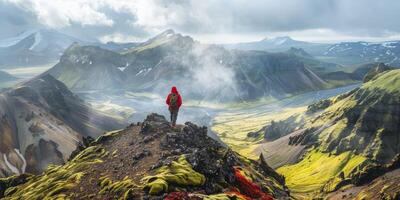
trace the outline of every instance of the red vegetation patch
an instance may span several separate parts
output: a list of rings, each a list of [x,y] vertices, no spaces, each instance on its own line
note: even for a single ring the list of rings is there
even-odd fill
[[[229,196],[235,196],[241,199],[249,200],[253,200],[251,198],[244,195],[239,192],[240,191],[235,190],[234,191],[226,192],[224,193],[227,194]]]
[[[173,192],[169,194],[163,199],[166,200],[191,200],[187,192]]]
[[[245,199],[250,199],[269,200],[273,200],[273,197],[265,193],[261,190],[261,187],[254,183],[250,180],[244,176],[240,168],[239,167],[235,167],[234,169],[236,181],[239,189],[245,196],[250,197]]]

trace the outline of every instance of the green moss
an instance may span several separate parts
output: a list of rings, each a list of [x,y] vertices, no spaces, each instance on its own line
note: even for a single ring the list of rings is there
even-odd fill
[[[145,184],[144,189],[149,191],[150,194],[158,194],[162,192],[167,192],[169,188],[169,185],[186,186],[202,186],[205,182],[205,176],[193,170],[191,165],[187,161],[183,154],[177,161],[173,161],[170,165],[161,167],[157,171],[156,175],[152,176],[148,176],[142,179]]]
[[[400,69],[396,69],[398,70],[393,70],[385,72],[378,76],[364,84],[361,88],[366,89],[371,91],[376,89],[383,90],[390,93],[396,92],[400,92]]]
[[[112,183],[112,181],[107,177],[103,177],[99,178],[99,184],[100,188],[104,188]]]
[[[147,179],[147,182],[145,186],[145,189],[148,189],[149,194],[157,194],[168,191],[168,183],[165,179],[157,177],[154,177]]]
[[[27,199],[69,199],[69,196],[63,193],[75,187],[79,183],[85,172],[84,171],[91,165],[102,162],[101,158],[105,157],[108,153],[105,149],[97,146],[91,146],[78,154],[73,160],[62,166],[50,165],[43,174],[32,178],[26,183],[16,187],[11,187],[6,190],[4,199],[8,200]]]
[[[118,149],[114,150],[112,153],[113,158],[114,157],[118,156],[117,153],[118,153]]]
[[[137,188],[140,187],[136,184],[135,184],[133,180],[126,177],[121,181],[117,181],[113,182],[108,178],[107,177],[103,177],[99,179],[100,183],[101,190],[100,190],[99,194],[111,194],[114,196],[118,196],[122,197],[119,199],[124,200],[129,198],[132,194],[133,188]]]
[[[334,155],[330,155],[326,153],[322,153],[316,150],[312,150],[305,156],[303,160],[296,164],[282,167],[277,170],[279,174],[280,173],[285,176],[287,185],[292,191],[297,192],[310,192],[315,191],[323,187],[333,177],[338,177],[341,172],[346,176],[354,169],[359,165],[367,159],[364,156],[354,155],[349,152],[346,152],[336,156]],[[339,183],[336,180],[335,183]]]
[[[98,137],[93,143],[94,144],[100,144],[100,143],[108,140],[116,136],[121,133],[121,130],[114,130],[116,131],[111,131],[104,134]]]

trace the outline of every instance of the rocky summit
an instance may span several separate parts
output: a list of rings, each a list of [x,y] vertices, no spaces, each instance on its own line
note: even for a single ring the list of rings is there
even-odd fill
[[[65,165],[55,166],[50,166],[43,174],[35,176],[25,174],[0,180],[0,195],[5,199],[160,199],[170,200],[175,199],[207,199],[211,200],[240,199],[246,200],[255,199],[289,199],[290,195],[286,186],[284,178],[269,167],[262,156],[258,161],[246,159],[235,152],[207,136],[207,128],[198,126],[190,122],[172,128],[163,115],[151,114],[142,122],[130,125],[126,129],[107,133],[81,147],[81,151],[77,150]]]

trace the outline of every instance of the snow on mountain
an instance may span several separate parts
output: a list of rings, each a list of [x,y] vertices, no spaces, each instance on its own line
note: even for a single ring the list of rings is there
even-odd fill
[[[386,42],[344,42],[332,45],[322,54],[325,56],[343,58],[351,59],[360,62],[383,62],[395,66],[400,66],[400,62],[397,57],[400,57],[400,41],[388,41]]]

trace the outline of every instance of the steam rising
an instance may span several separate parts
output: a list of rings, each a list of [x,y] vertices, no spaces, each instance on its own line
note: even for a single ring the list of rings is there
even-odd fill
[[[235,74],[233,70],[226,65],[222,59],[218,60],[213,54],[207,53],[207,48],[200,46],[193,49],[192,54],[198,61],[198,67],[191,68],[191,72],[194,79],[192,85],[199,88],[203,95],[211,94],[215,94],[228,88],[236,89]]]

